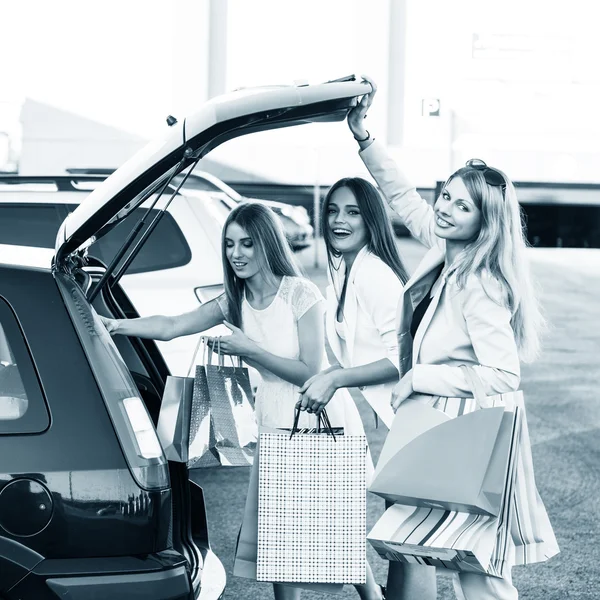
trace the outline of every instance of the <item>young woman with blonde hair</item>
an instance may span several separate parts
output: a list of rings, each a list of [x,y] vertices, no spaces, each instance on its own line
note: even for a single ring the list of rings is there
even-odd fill
[[[364,118],[376,92],[375,83],[369,80],[373,88],[349,114],[348,124],[361,149],[360,156],[383,192],[391,208],[396,211],[415,238],[430,248],[405,287],[398,307],[399,379],[392,396],[392,406],[396,411],[403,402],[425,402],[453,416],[444,399],[473,396],[463,366],[472,367],[489,396],[517,390],[520,382],[520,361],[534,360],[539,350],[539,335],[543,320],[540,314],[527,264],[526,246],[520,209],[513,184],[504,173],[478,160],[472,160],[449,177],[433,207],[420,197],[381,144],[375,142],[365,127]],[[511,565],[544,561],[558,553],[558,546],[545,509],[535,486],[529,438],[522,434],[519,449],[519,461],[509,544],[502,578],[465,572],[455,575],[455,594],[463,600],[514,600],[519,596],[511,578]],[[387,598],[414,597],[405,594],[401,563],[391,562]],[[433,567],[417,567],[432,571]]]

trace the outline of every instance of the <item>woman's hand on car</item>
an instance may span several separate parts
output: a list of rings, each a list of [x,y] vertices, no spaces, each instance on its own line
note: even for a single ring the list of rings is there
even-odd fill
[[[258,347],[241,329],[223,320],[223,324],[232,332],[229,336],[209,337],[206,338],[213,351],[223,354],[245,357],[250,357],[257,351]]]
[[[320,414],[330,400],[338,389],[335,379],[335,371],[329,371],[327,372],[322,372],[312,377],[300,388],[299,392],[301,396],[296,405],[302,410],[308,411],[309,413]]]
[[[355,107],[349,111],[347,119],[348,125],[354,137],[358,139],[363,139],[368,136],[364,120],[367,114],[367,111],[371,105],[377,90],[377,86],[373,80],[367,76],[363,75],[363,80],[371,85],[372,89],[370,93],[363,95],[361,99]]]
[[[109,334],[113,335],[117,332],[119,325],[119,320],[106,317],[102,316],[103,315],[98,315],[103,324],[107,330]]]

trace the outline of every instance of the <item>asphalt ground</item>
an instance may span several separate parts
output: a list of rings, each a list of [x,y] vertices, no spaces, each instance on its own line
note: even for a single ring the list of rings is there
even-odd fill
[[[522,388],[525,393],[537,484],[552,521],[562,553],[546,563],[514,568],[513,577],[522,599],[539,600],[600,600],[600,393],[600,250],[536,249],[530,251],[534,276],[540,287],[540,296],[549,326],[545,336],[542,356],[533,364],[522,368]],[[227,569],[228,581],[225,598],[255,600],[272,597],[271,585],[232,576],[235,543],[242,518],[249,475],[248,468],[195,470],[191,475],[204,489],[207,505],[211,545]],[[309,277],[324,291],[326,286],[324,249],[319,246],[318,266],[315,266],[315,249],[309,248],[298,255]],[[383,426],[375,430],[371,412],[359,398],[358,403],[374,459],[378,457],[386,432]],[[403,259],[411,273],[425,250],[415,241],[403,238],[398,243]],[[367,526],[369,530],[383,512],[383,500],[369,493],[367,504]],[[369,546],[368,557],[378,582],[385,582],[388,565]],[[444,576],[438,576],[438,600],[454,599],[450,580]],[[359,598],[353,587],[346,586],[338,599]],[[304,591],[302,599],[326,598],[324,594]]]

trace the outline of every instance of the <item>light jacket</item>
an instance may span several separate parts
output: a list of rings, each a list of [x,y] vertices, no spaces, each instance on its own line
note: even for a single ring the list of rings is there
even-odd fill
[[[335,320],[345,274],[345,262],[341,260],[339,269],[330,274],[330,285],[327,290],[326,332],[329,345],[338,362],[344,367],[353,367],[368,364],[388,357],[394,366],[398,366],[398,345],[396,333],[396,311],[403,287],[401,282],[391,268],[365,247],[358,254],[353,264],[349,275],[343,311],[346,331],[346,356],[344,360],[340,339],[336,330]],[[382,384],[359,387],[364,397],[386,426],[390,427],[394,414],[390,404],[392,390],[397,380]]]
[[[460,397],[472,395],[460,365],[467,365],[475,368],[484,384],[488,395],[517,390],[520,380],[520,364],[511,322],[511,313],[504,303],[499,282],[487,273],[469,276],[463,289],[459,288],[452,268],[445,273],[420,324],[413,342],[410,333],[410,326],[414,309],[430,289],[436,270],[445,260],[445,241],[434,234],[435,220],[433,208],[423,199],[390,157],[382,144],[375,142],[359,154],[385,196],[391,207],[401,218],[413,236],[427,246],[429,250],[406,285],[398,306],[396,323],[399,349],[399,370],[401,376],[413,368],[413,387],[416,393],[438,396]]]

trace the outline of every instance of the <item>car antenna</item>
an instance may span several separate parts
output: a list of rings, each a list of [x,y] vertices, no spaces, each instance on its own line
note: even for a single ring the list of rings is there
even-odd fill
[[[190,149],[186,148],[184,156],[177,167],[173,171],[160,191],[156,199],[137,223],[117,253],[104,272],[97,285],[92,288],[87,300],[91,303],[102,289],[133,242],[143,227],[150,212],[156,205],[175,176],[181,172],[178,167],[188,161],[191,155]],[[187,172],[171,195],[165,206],[161,208],[128,256],[126,257],[118,271],[114,276],[111,287],[117,283],[135,258],[150,235],[156,227],[169,206],[199,161],[199,156],[189,167]]]

